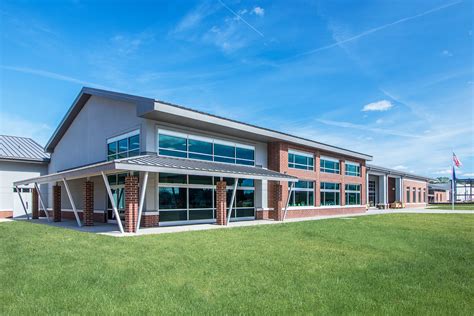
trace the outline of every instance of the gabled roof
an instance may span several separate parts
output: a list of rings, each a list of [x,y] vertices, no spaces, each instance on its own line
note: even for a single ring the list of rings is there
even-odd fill
[[[424,181],[428,181],[432,180],[431,178],[406,172],[400,171],[400,170],[383,167],[369,164],[367,164],[367,171],[371,171],[383,173],[390,175],[393,175],[412,179],[416,179]]]
[[[72,122],[91,96],[99,96],[117,100],[135,103],[137,106],[137,116],[149,119],[164,120],[169,120],[169,122],[174,122],[194,124],[196,128],[210,128],[217,132],[230,133],[228,134],[243,137],[251,137],[263,141],[282,141],[306,146],[330,152],[334,152],[340,154],[365,160],[372,160],[372,156],[343,148],[326,144],[301,137],[296,136],[222,117],[166,102],[149,98],[120,93],[104,90],[84,87],[74,101],[72,105],[46,145],[46,152],[53,152],[54,148],[67,130]]]
[[[259,167],[229,164],[225,163],[217,162],[194,160],[180,158],[164,157],[153,154],[119,159],[93,164],[43,176],[17,181],[13,185],[23,185],[33,183],[45,183],[59,181],[63,179],[76,179],[99,175],[102,173],[112,173],[128,171],[139,171],[161,173],[172,173],[193,175],[236,178],[297,182],[298,178],[285,174]]]
[[[45,162],[49,161],[49,154],[45,153],[44,149],[37,143],[33,139],[24,137],[12,136],[4,135],[0,135],[0,159],[3,160],[28,161],[39,162]]]

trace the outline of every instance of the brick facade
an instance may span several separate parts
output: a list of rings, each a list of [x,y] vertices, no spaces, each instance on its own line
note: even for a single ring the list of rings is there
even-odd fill
[[[218,181],[216,184],[216,224],[219,225],[226,225],[227,221],[226,213],[227,207],[226,186],[226,182],[224,181]]]
[[[54,185],[53,186],[53,221],[56,222],[61,222],[61,186],[57,184],[56,184]]]
[[[145,227],[143,228],[150,227],[158,227],[159,225],[159,215],[155,214],[151,215],[143,215],[141,219],[141,223],[140,227]]]
[[[405,207],[417,207],[426,206],[428,201],[428,186],[427,182],[420,181],[407,179],[403,179],[403,199]],[[408,203],[407,197],[407,193],[408,189],[410,193],[410,198]],[[413,190],[414,188],[416,193],[415,198],[414,200]],[[419,197],[419,193],[421,190],[421,200]]]
[[[301,180],[310,181],[314,182],[314,208],[306,207],[300,210],[293,208],[288,211],[287,218],[326,215],[330,215],[366,212],[366,170],[365,161],[348,156],[344,156],[307,147],[279,142],[273,142],[268,144],[268,168],[275,171],[288,174],[297,177]],[[268,217],[278,220],[282,217],[282,212],[275,206],[281,203],[283,211],[288,197],[288,184],[285,182],[281,182],[281,188],[276,187],[273,181],[269,181],[268,190],[268,206],[274,210],[268,212]],[[320,195],[320,182],[332,182],[340,184],[340,201],[341,207],[337,208],[325,208],[321,206]],[[288,167],[288,152],[290,149],[307,153],[313,154],[314,162],[314,170],[307,170],[293,169]],[[345,206],[345,184],[359,184],[361,188],[361,206]],[[321,156],[327,156],[340,161],[340,174],[324,173],[320,172],[320,162]],[[345,162],[346,160],[360,164],[360,176],[351,176],[345,175]],[[256,218],[263,218],[266,214],[259,211]]]
[[[125,219],[124,232],[136,232],[136,226],[138,218],[138,208],[139,196],[138,177],[134,176],[127,176],[125,179]]]
[[[32,218],[35,219],[39,219],[39,203],[38,190],[37,192],[36,188],[32,188],[31,192],[32,194]]]
[[[91,181],[85,181],[83,185],[83,207],[84,205],[83,214],[83,218],[84,226],[93,226],[94,218],[94,183]]]

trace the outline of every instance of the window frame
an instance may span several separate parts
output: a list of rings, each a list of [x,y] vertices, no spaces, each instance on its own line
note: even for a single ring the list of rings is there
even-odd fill
[[[307,180],[303,180],[296,182],[292,190],[289,186],[289,189],[288,187],[289,193],[291,189],[291,194],[289,197],[289,201],[288,208],[292,209],[307,208],[314,208],[315,206],[315,181]],[[295,205],[296,196],[296,192],[306,192],[306,204],[308,205]],[[298,183],[307,183],[306,187],[302,188],[303,187],[296,187],[297,182]],[[312,203],[309,203],[311,200],[310,196],[312,195]]]
[[[320,172],[324,173],[335,174],[341,174],[341,161],[335,158],[324,156],[320,156],[320,165],[319,163]],[[326,167],[324,162],[329,162],[336,163],[337,165],[337,170],[336,168],[332,168]],[[329,170],[333,170],[335,172],[333,172]],[[324,163],[324,167],[323,165]]]
[[[356,184],[348,183],[350,184],[345,184],[345,205],[349,205],[353,206],[356,205],[361,205],[361,197],[362,197],[361,193],[362,189],[362,185],[360,184]],[[350,194],[356,194],[356,201],[358,201],[358,203],[354,204],[348,204],[348,195],[352,195]],[[348,188],[350,186],[357,186],[358,188],[357,190],[349,189]]]
[[[306,152],[290,149],[288,151],[288,168],[290,169],[301,170],[314,171],[315,165],[315,157],[313,153]],[[296,162],[296,156],[303,157],[306,159],[306,163],[304,164]],[[291,155],[293,155],[294,158],[292,162]],[[300,168],[296,167],[298,166],[302,167]],[[311,160],[312,164],[309,163]]]
[[[340,183],[332,182],[320,182],[320,206],[329,207],[336,207],[341,206],[341,185]],[[323,200],[325,200],[325,197],[326,193],[335,193],[337,198],[338,203],[333,205],[323,204]],[[337,185],[337,189],[332,189],[322,188],[327,184],[332,184]]]
[[[203,161],[210,161],[233,164],[242,165],[255,166],[256,149],[255,146],[209,137],[200,136],[195,134],[176,132],[172,130],[157,128],[156,141],[157,153],[161,156],[182,158]],[[186,143],[186,150],[171,149],[160,146],[160,135],[163,135],[184,138]],[[211,150],[211,154],[191,150],[190,141],[197,141],[209,143],[212,147]],[[216,145],[233,147],[233,156],[219,155],[216,154]],[[253,159],[238,157],[238,149],[249,150],[253,151]],[[163,152],[175,152],[179,155],[170,155]],[[202,159],[206,157],[210,159]]]
[[[350,161],[345,161],[345,175],[348,176],[360,177],[361,175],[361,164],[359,163],[354,162]],[[348,172],[347,166],[352,166],[356,167],[356,171],[355,172],[349,171]]]
[[[135,129],[135,130],[112,137],[111,137],[106,140],[106,151],[107,161],[124,158],[136,156],[140,155],[141,140],[140,133],[140,129]],[[131,148],[131,138],[138,136],[138,148]],[[125,140],[126,142],[127,150],[121,152],[120,149],[119,142],[123,142]],[[109,154],[109,148],[110,144],[115,144],[116,151],[112,154]]]

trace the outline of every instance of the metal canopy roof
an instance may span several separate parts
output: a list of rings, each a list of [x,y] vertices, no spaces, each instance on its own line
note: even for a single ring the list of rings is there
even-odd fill
[[[412,179],[416,179],[424,181],[428,181],[432,180],[431,178],[406,172],[404,172],[399,170],[368,164],[366,166],[368,172],[372,171],[377,172],[398,176],[404,177]]]
[[[0,135],[0,159],[8,160],[23,161],[41,162],[45,162],[49,161],[49,154],[45,153],[43,148],[31,138],[22,137],[14,136]]]
[[[141,171],[186,174],[206,176],[212,176],[236,178],[244,178],[260,180],[269,180],[295,182],[299,180],[295,177],[270,170],[262,168],[251,166],[236,165],[223,163],[157,156],[158,155],[145,155],[115,160],[77,168],[52,174],[15,182],[14,186],[30,184],[35,182],[40,183],[55,182],[64,179],[75,179],[99,175],[103,172],[108,173],[123,171]]]

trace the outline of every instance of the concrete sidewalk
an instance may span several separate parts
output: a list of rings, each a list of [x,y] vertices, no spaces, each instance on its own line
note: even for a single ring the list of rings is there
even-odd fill
[[[259,225],[276,225],[297,222],[321,220],[338,218],[343,219],[354,219],[361,216],[381,215],[390,214],[470,214],[474,215],[474,211],[469,211],[433,210],[422,208],[414,208],[412,209],[388,210],[373,210],[371,209],[366,212],[357,214],[346,214],[336,215],[286,219],[285,221],[263,220],[259,220],[232,222],[227,226],[222,226],[214,224],[200,224],[146,228],[140,229],[138,233],[127,233],[121,234],[116,224],[97,223],[93,226],[87,226],[78,227],[76,221],[72,220],[64,220],[61,222],[49,222],[44,218],[29,221],[33,223],[42,224],[85,232],[95,233],[108,236],[119,237],[125,237],[149,235],[172,233],[218,229],[229,229],[239,227],[247,227]],[[11,222],[17,220],[3,219],[0,222]],[[24,221],[27,219],[18,219]]]

